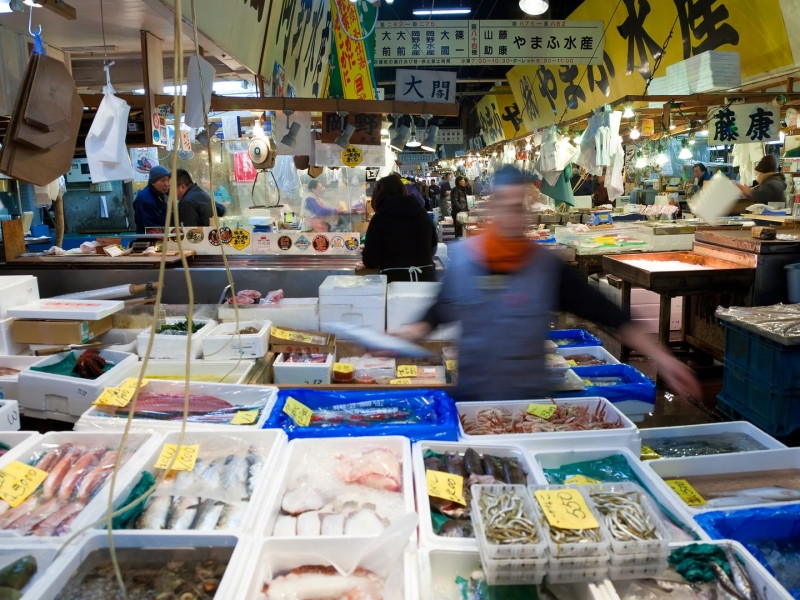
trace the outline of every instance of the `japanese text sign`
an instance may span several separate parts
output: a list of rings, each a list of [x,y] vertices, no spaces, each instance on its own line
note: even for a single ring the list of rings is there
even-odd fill
[[[477,106],[478,119],[483,138],[487,146],[505,140],[510,139],[527,131],[519,108],[511,94],[490,94],[481,99]]]
[[[506,21],[484,20],[445,20],[439,21],[377,21],[374,66],[426,65],[467,65],[562,64],[597,64],[603,60],[603,21],[510,20]]]
[[[448,103],[455,102],[456,84],[456,71],[444,71],[397,69],[396,74],[395,100],[402,101]]]
[[[741,105],[719,106],[711,107],[708,112],[709,145],[715,145],[775,141],[779,140],[780,122],[780,110],[769,104],[743,104]]]

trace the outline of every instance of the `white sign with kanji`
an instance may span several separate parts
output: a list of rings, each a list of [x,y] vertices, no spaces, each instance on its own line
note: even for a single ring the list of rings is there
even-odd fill
[[[708,119],[709,145],[720,145],[757,142],[779,141],[780,132],[780,110],[771,104],[742,104],[711,107],[708,112]]]
[[[456,90],[456,71],[442,71],[402,69],[396,69],[395,100],[400,101],[448,103],[454,103]]]
[[[377,21],[373,66],[468,65],[554,64],[559,65],[602,64],[604,44],[603,21],[505,20],[444,20],[440,21]]]
[[[440,128],[437,137],[437,142],[440,144],[446,144],[459,145],[464,143],[464,133],[462,129],[450,128],[444,129]]]

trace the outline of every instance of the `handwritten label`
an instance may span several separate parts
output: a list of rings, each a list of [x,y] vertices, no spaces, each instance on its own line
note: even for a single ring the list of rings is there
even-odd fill
[[[658,459],[662,457],[651,448],[643,445],[641,448],[640,457],[641,460],[647,460]]]
[[[120,385],[116,387],[106,387],[101,394],[97,397],[93,403],[95,405],[123,407],[127,406],[131,401],[136,391],[138,378],[128,378]],[[148,383],[148,379],[142,379],[142,388]]]
[[[291,417],[298,426],[302,427],[306,427],[310,425],[311,420],[313,413],[311,409],[290,396],[286,401],[282,411],[284,413]]]
[[[48,477],[48,472],[41,470],[18,461],[13,461],[0,471],[0,498],[9,504],[12,508],[17,506],[30,496],[42,483]]]
[[[563,529],[591,529],[598,528],[599,524],[579,490],[575,489],[562,489],[558,490],[537,490],[534,494],[550,526]]]
[[[333,371],[339,373],[346,374],[350,374],[354,373],[354,365],[350,363],[346,363],[336,362],[333,366]]]
[[[238,411],[232,420],[230,424],[237,425],[248,425],[256,423],[259,415],[259,409],[254,409],[252,410],[246,410]]]
[[[398,378],[408,378],[417,377],[418,373],[418,369],[417,365],[398,365],[396,372]]]
[[[446,370],[449,371],[457,371],[457,361],[452,359],[450,360],[445,361]]]
[[[392,379],[389,381],[390,385],[411,385],[413,381],[409,378],[395,378],[397,379]]]
[[[426,479],[429,496],[435,497],[451,501],[466,506],[466,502],[463,492],[463,476],[432,470],[426,470]]]
[[[158,469],[165,469],[169,468],[176,471],[193,471],[199,451],[199,444],[187,446],[181,446],[179,451],[176,444],[165,443],[154,467]],[[170,468],[170,463],[177,451],[177,457]]]
[[[706,503],[705,499],[698,493],[688,481],[684,479],[677,479],[673,480],[665,480],[665,482],[672,490],[676,492],[683,501],[690,506],[698,506],[705,505]]]
[[[600,481],[583,475],[575,475],[565,480],[564,483],[567,484],[581,485],[594,484],[600,483]]]
[[[272,327],[270,333],[272,337],[286,340],[307,343],[314,343],[314,336],[295,331],[290,331],[275,327]]]
[[[552,404],[537,404],[532,403],[528,407],[526,411],[527,413],[532,415],[546,420],[551,418],[557,409],[556,405]]]

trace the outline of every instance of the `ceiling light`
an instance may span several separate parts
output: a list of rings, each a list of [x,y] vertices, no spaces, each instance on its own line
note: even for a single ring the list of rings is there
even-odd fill
[[[707,137],[709,132],[708,133],[708,129],[704,127],[703,129],[699,131],[697,135],[701,137]]]
[[[656,159],[656,163],[658,166],[662,166],[668,162],[669,162],[669,159],[667,155],[662,151],[657,155]]]
[[[532,150],[532,145],[530,141],[527,141],[526,145],[525,143],[525,149],[528,153],[529,152]]]
[[[648,163],[647,159],[640,151],[637,156],[637,159],[635,163],[635,168],[641,168],[639,169],[646,167]]]
[[[282,137],[281,142],[282,144],[293,148],[296,144],[296,139],[299,132],[302,126],[299,122],[295,122],[291,124],[291,125],[287,133]]]
[[[632,118],[636,115],[635,114],[632,107],[632,103],[626,103],[625,106],[624,111],[622,117],[628,119]]]
[[[676,126],[673,120],[673,116],[674,115],[670,114],[669,121],[669,130],[673,130],[677,127]]]
[[[694,145],[696,142],[694,134],[692,134],[689,139],[688,142],[689,145]]]
[[[388,136],[389,134],[389,130],[385,128],[382,128],[380,131],[380,135],[383,136]]]
[[[390,5],[394,3],[394,0],[385,0],[386,4]]]
[[[436,150],[438,132],[440,128],[437,126],[429,126],[427,133],[426,138],[422,144],[421,148],[426,151],[433,152]]]
[[[391,148],[398,151],[402,151],[402,150],[410,138],[411,137],[410,128],[405,125],[401,125],[397,130],[397,134],[393,137],[390,143]]]
[[[413,9],[413,15],[418,16],[436,16],[459,15],[467,15],[471,13],[471,8],[465,7],[458,7],[454,8],[424,9]]]
[[[638,130],[636,126],[634,126],[634,128],[630,130],[629,134],[629,138],[632,140],[638,140],[641,134],[639,130]]]
[[[682,148],[678,156],[679,160],[687,160],[692,159],[692,153],[687,144],[685,140],[682,144]]]
[[[418,139],[417,141],[416,133],[414,133],[406,144],[407,147],[414,148],[420,147],[422,144]]]
[[[545,13],[549,9],[549,4],[547,0],[520,0],[519,5],[520,9],[527,14],[532,15],[540,15]]]
[[[348,148],[350,144],[350,140],[355,130],[355,125],[350,124],[345,127],[343,132],[335,139],[334,143],[344,149]]]

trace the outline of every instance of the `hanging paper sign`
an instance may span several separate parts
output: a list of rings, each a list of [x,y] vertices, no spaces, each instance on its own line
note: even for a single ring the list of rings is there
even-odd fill
[[[18,461],[13,461],[0,470],[0,498],[13,508],[20,504],[34,492],[48,476],[48,472],[41,470]]]
[[[641,121],[641,137],[650,137],[654,135],[654,120],[649,118],[643,118]]]
[[[395,101],[430,102],[440,103],[455,102],[456,84],[456,71],[436,71],[417,69],[396,69]]]
[[[759,142],[775,141],[779,140],[780,130],[780,110],[770,104],[745,104],[741,105],[715,106],[708,110],[708,145],[718,145]]]
[[[247,151],[233,153],[234,171],[234,183],[251,183],[256,179],[257,172],[251,160]]]

